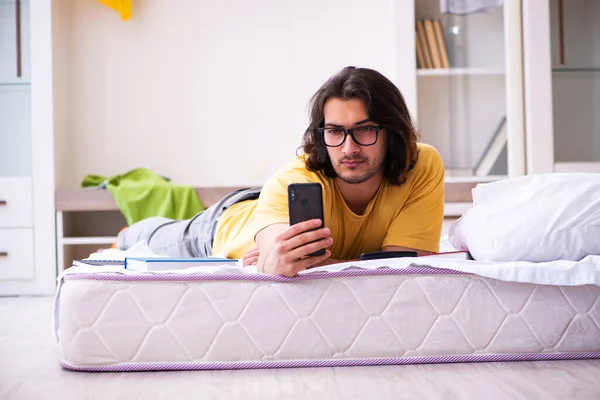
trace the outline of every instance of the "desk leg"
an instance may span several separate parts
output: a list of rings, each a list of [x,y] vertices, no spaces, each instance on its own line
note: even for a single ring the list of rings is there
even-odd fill
[[[56,240],[57,246],[57,264],[58,274],[62,273],[64,269],[64,245],[63,240],[64,236],[63,225],[63,211],[56,211],[56,236],[57,242]]]

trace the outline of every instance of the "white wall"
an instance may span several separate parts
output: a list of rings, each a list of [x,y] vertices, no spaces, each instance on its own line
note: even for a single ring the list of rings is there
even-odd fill
[[[307,123],[308,99],[327,78],[345,66],[352,65],[375,68],[395,82],[404,80],[396,75],[404,61],[395,60],[396,29],[389,15],[397,15],[410,0],[395,1],[345,0],[227,0],[157,0],[133,1],[133,19],[122,22],[117,13],[94,0],[55,0],[54,19],[61,22],[55,34],[55,58],[60,70],[55,73],[57,107],[56,138],[58,187],[78,186],[85,174],[118,174],[139,166],[148,166],[180,183],[202,186],[259,185],[295,153]]]

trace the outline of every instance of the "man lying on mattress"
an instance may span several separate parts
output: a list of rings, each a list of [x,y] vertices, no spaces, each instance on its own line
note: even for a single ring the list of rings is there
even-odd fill
[[[244,258],[244,265],[257,263],[258,271],[290,277],[307,268],[356,259],[364,252],[416,250],[420,255],[438,251],[443,219],[444,195],[444,168],[440,155],[433,147],[416,142],[417,133],[402,95],[393,83],[375,70],[347,67],[324,83],[311,99],[310,121],[303,138],[303,155],[295,157],[259,189],[243,189],[230,194],[205,211],[186,221],[175,221],[160,217],[150,218],[132,225],[119,235],[118,246],[124,250],[143,239],[154,252],[174,257],[201,257],[219,254],[231,258]],[[321,222],[315,220],[289,225],[287,190],[289,183],[317,182],[322,184],[325,228],[314,230]],[[307,256],[321,248],[328,248],[323,256]]]

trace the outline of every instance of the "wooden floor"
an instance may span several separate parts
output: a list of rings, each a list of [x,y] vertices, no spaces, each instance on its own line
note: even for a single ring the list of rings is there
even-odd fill
[[[0,298],[0,399],[152,399],[210,399],[214,398],[273,399],[486,399],[600,399],[600,360],[432,365],[269,370],[130,373],[83,373],[64,370],[59,365],[58,346],[51,334],[52,298]]]

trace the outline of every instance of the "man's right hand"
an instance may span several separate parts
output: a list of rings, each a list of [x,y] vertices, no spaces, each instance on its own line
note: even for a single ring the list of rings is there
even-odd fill
[[[266,273],[291,277],[304,270],[325,260],[332,255],[328,249],[323,256],[308,256],[312,253],[321,249],[330,247],[333,242],[328,228],[312,230],[322,225],[320,220],[309,220],[290,226],[276,224],[263,229],[257,236],[257,243],[260,253],[258,261],[258,271]]]

